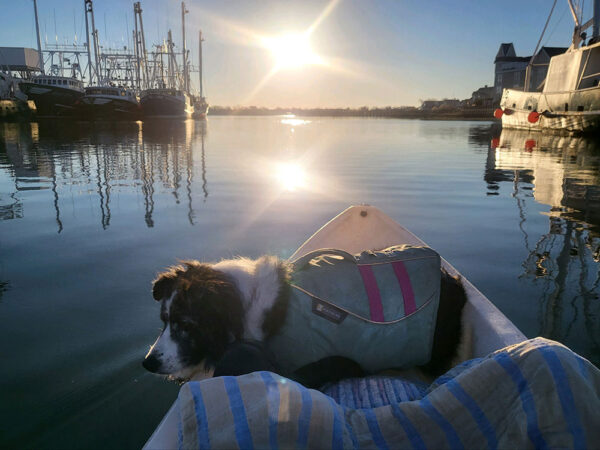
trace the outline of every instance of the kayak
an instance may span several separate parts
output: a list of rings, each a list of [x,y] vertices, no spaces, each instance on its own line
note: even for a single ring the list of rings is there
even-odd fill
[[[296,252],[288,259],[292,262],[313,251],[325,248],[339,249],[354,255],[367,250],[381,250],[395,245],[404,244],[415,246],[427,246],[424,242],[377,208],[368,204],[349,207],[324,225],[296,250]],[[468,300],[463,310],[463,331],[465,348],[461,349],[461,353],[468,358],[482,357],[496,350],[525,341],[526,337],[519,329],[474,286],[442,257],[442,266],[451,274],[461,276]],[[178,414],[174,404],[166,414],[145,445],[144,449],[159,449],[176,448],[178,444]]]

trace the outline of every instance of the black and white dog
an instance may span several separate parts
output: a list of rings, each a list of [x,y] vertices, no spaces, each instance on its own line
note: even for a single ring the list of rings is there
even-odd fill
[[[153,284],[153,298],[161,303],[161,318],[165,327],[150,349],[143,363],[144,367],[151,372],[168,375],[176,380],[187,380],[199,372],[214,371],[215,375],[238,375],[256,370],[277,370],[277,364],[261,345],[282,327],[286,313],[289,297],[289,264],[275,257],[264,256],[256,260],[241,258],[225,260],[215,264],[205,264],[189,260],[160,274]],[[426,374],[435,375],[445,372],[456,356],[461,339],[461,313],[466,300],[466,294],[461,281],[442,270],[441,294],[433,345],[431,362],[421,368]],[[310,387],[350,376],[361,376],[362,370],[355,362],[339,357],[332,357],[300,369],[296,374],[281,374],[294,378]]]

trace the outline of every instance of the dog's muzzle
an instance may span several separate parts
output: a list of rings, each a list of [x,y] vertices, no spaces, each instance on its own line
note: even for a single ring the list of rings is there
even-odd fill
[[[142,364],[145,369],[153,373],[157,373],[159,370],[161,366],[161,362],[154,354],[150,353],[144,360]]]

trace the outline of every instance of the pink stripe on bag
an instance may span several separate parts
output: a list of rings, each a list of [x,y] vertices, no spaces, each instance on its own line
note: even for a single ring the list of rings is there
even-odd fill
[[[392,262],[392,267],[400,285],[404,302],[404,306],[405,316],[409,315],[416,311],[416,306],[415,301],[414,294],[409,276],[405,266],[402,261]]]
[[[384,322],[383,307],[380,294],[372,267],[367,265],[360,265],[358,266],[369,300],[370,312],[371,320],[378,322]]]

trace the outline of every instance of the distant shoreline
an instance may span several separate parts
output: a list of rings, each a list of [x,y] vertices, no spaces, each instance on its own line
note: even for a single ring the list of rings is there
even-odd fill
[[[291,115],[303,117],[367,117],[390,118],[419,119],[446,120],[496,120],[493,115],[493,108],[469,108],[438,111],[425,111],[415,108],[362,108],[356,109],[344,108],[313,108],[309,109],[299,108],[264,108],[254,107],[234,108],[214,106],[210,108],[209,115],[214,116],[274,116]]]

